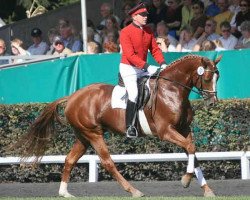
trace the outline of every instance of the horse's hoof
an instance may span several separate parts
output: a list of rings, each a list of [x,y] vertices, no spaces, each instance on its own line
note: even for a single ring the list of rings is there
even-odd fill
[[[216,196],[212,190],[208,190],[210,191],[205,191],[204,193],[204,197],[215,197]]]
[[[62,197],[69,198],[73,198],[76,197],[67,192],[59,192],[59,196]]]
[[[192,178],[192,174],[186,174],[182,176],[181,183],[184,188],[190,187],[188,186],[190,185]]]
[[[136,190],[133,194],[132,192],[132,197],[136,198],[143,197],[145,195],[143,193],[138,190]]]

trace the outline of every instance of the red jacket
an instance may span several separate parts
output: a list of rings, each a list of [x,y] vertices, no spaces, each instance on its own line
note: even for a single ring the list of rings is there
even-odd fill
[[[132,23],[131,24],[121,30],[120,37],[120,42],[122,50],[122,52],[121,63],[122,63],[134,66],[139,68],[142,69],[148,65],[147,62],[146,64],[148,51],[149,49],[154,58],[160,65],[165,64],[164,56],[163,56],[162,52],[158,46],[154,37],[153,33],[149,27],[145,25],[142,29],[136,25]]]

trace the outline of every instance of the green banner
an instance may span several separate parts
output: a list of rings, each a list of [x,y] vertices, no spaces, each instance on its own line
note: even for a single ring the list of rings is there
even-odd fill
[[[117,84],[118,80],[118,74],[120,58],[120,53],[108,54],[86,55],[76,56],[35,63],[11,68],[0,69],[0,104],[7,104],[26,103],[35,102],[50,102],[61,97],[69,95],[81,88],[93,83],[97,83]],[[250,85],[248,79],[250,72],[250,67],[248,66],[250,62],[250,50],[232,50],[234,51],[211,52],[198,52],[194,54],[205,56],[214,60],[217,56],[222,55],[222,59],[218,66],[220,73],[220,78],[218,82],[218,97],[222,99],[235,98],[250,98]],[[166,53],[164,55],[167,63],[169,63],[187,54],[188,53]],[[190,99],[200,98],[195,93],[191,93]],[[147,61],[152,64],[156,64],[150,55]]]

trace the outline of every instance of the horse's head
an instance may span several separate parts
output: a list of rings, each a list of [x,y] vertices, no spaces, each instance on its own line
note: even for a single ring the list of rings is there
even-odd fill
[[[208,58],[202,57],[201,60],[200,64],[198,65],[194,75],[193,76],[193,80],[194,86],[198,89],[205,101],[207,105],[209,105],[214,104],[217,100],[217,95],[216,86],[219,76],[219,72],[217,66],[216,66],[219,61],[221,60],[222,56],[220,56],[214,61],[209,60]]]

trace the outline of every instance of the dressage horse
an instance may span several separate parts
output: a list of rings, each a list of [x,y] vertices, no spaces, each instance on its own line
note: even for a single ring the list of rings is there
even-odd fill
[[[20,151],[23,157],[28,157],[35,156],[39,158],[43,156],[50,138],[54,135],[55,129],[54,123],[60,120],[58,109],[59,104],[66,103],[64,113],[68,122],[73,128],[77,139],[70,152],[66,157],[59,191],[59,195],[65,197],[74,197],[68,192],[67,187],[72,169],[79,159],[85,154],[89,144],[94,148],[103,166],[118,182],[124,190],[130,193],[134,197],[140,197],[145,195],[129,183],[118,171],[111,157],[103,135],[105,131],[123,134],[125,133],[125,110],[111,108],[111,97],[114,86],[106,84],[92,84],[75,92],[70,96],[59,99],[47,105],[42,113],[31,126],[27,134],[24,134],[14,146],[17,149],[25,147],[25,150]],[[151,93],[155,93],[154,99],[152,96],[144,108],[144,112],[153,135],[164,141],[169,141],[183,148],[188,156],[188,161],[187,170],[181,181],[184,187],[188,187],[195,172],[195,174],[201,187],[204,191],[204,196],[214,196],[212,189],[208,186],[200,168],[195,154],[196,150],[193,140],[190,125],[193,115],[190,103],[188,99],[191,90],[194,86],[209,104],[215,103],[217,99],[216,84],[219,77],[219,73],[216,64],[220,61],[220,57],[213,61],[201,56],[193,55],[188,55],[177,60],[172,63],[155,77],[151,78],[149,82]],[[139,136],[145,136],[142,130]],[[149,104],[154,105],[149,109]]]

